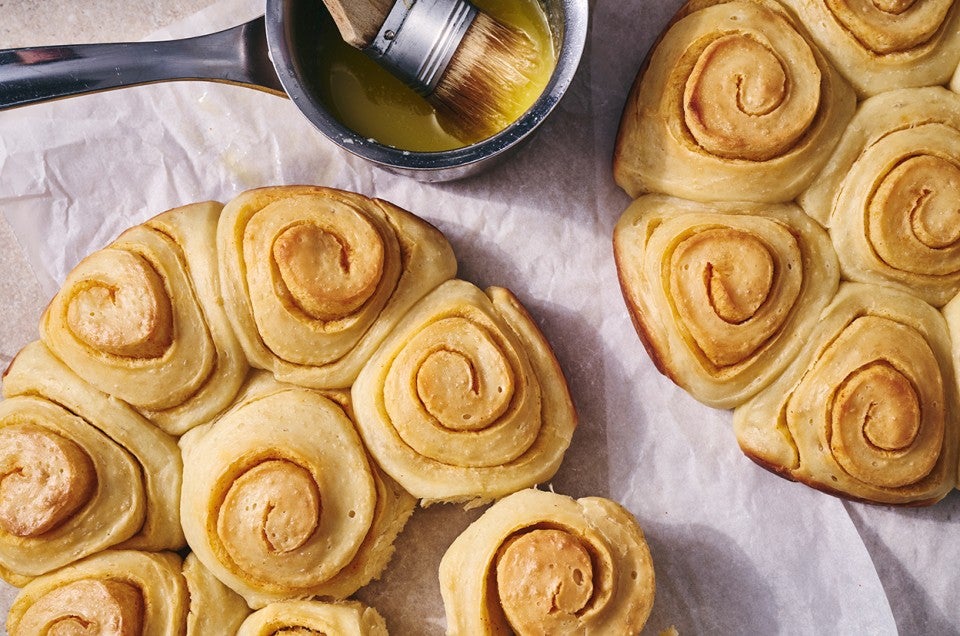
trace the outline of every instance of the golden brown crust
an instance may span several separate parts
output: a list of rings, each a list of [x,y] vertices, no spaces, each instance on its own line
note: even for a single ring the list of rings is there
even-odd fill
[[[625,271],[621,268],[617,268],[617,274],[619,286],[627,307],[631,322],[649,358],[659,372],[677,384],[677,378],[672,375],[670,369],[661,358],[657,349],[654,345],[654,338],[648,330],[646,321],[641,318],[642,305],[634,301],[625,277]]]
[[[824,159],[824,149],[833,146],[853,112],[856,99],[851,89],[833,70],[792,17],[775,1],[730,1],[688,3],[664,32],[632,87],[621,121],[614,156],[614,175],[618,184],[634,198],[648,192],[659,192],[696,200],[790,201],[812,180]]]
[[[815,183],[798,199],[805,211],[829,229],[840,259],[843,275],[848,280],[897,286],[936,306],[942,306],[960,291],[960,246],[951,217],[960,200],[960,97],[941,87],[892,90],[863,101],[849,127]]]
[[[636,200],[623,214],[614,231],[614,254],[623,297],[638,334],[658,370],[701,401],[722,408],[736,406],[774,379],[811,330],[819,313],[835,293],[840,272],[827,234],[795,205],[732,203],[701,204],[659,195],[648,195]]]
[[[359,430],[377,463],[409,492],[427,501],[488,501],[547,480],[555,473],[571,440],[578,419],[565,379],[548,343],[518,300],[505,288],[490,288],[485,292],[465,281],[451,280],[434,290],[411,310],[361,372],[351,391]]]
[[[653,563],[642,532],[635,518],[621,506],[605,498],[589,497],[577,500],[554,493],[527,489],[500,499],[454,540],[442,558],[439,573],[449,635],[565,633],[591,633],[639,634],[652,608],[655,589]]]
[[[909,295],[887,287],[844,282],[834,302],[825,310],[811,339],[779,379],[734,412],[734,429],[743,452],[768,469],[821,490],[856,500],[897,505],[925,505],[938,501],[955,487],[957,475],[957,389],[947,324],[940,313]]]
[[[827,486],[815,480],[795,476],[792,472],[784,467],[767,461],[763,457],[753,454],[750,450],[741,448],[746,457],[762,468],[786,480],[801,484],[829,495],[852,502],[876,505],[886,505],[868,499],[855,496],[847,492]],[[898,507],[924,507],[932,505],[940,501],[940,496],[927,499],[920,499],[901,504]]]
[[[352,423],[341,408],[318,391],[278,383],[263,372],[253,375],[237,403],[218,420],[189,432],[179,440],[184,456],[184,486],[180,510],[187,541],[201,562],[256,609],[278,600],[314,597],[345,598],[380,574],[391,554],[393,541],[413,510],[416,500],[384,479],[370,462]]]
[[[410,306],[429,291],[455,274],[456,262],[450,245],[439,231],[421,219],[388,202],[345,191],[315,186],[279,186],[245,191],[225,206],[218,229],[217,249],[225,300],[231,305],[231,322],[252,365],[272,372],[280,380],[317,388],[348,388],[367,359]],[[326,275],[316,276],[319,267]]]
[[[19,535],[0,530],[0,576],[17,584],[105,548],[120,547],[153,550],[175,550],[185,545],[179,517],[179,496],[182,463],[175,441],[125,404],[101,392],[79,378],[37,341],[20,350],[4,379],[4,399],[0,404],[0,430],[14,435],[20,442],[0,446],[0,462],[6,466],[0,484],[0,497],[24,516],[43,508],[53,482],[40,474],[36,483],[46,494],[24,500],[12,485],[42,467],[29,457],[30,439],[74,448],[80,463],[91,471],[89,487],[71,491],[80,498],[65,504],[41,532]],[[52,466],[54,475],[60,467]]]
[[[835,66],[863,97],[898,88],[941,85],[949,81],[960,60],[960,8],[950,0],[936,0],[925,2],[863,2],[856,0],[782,0],[808,28],[813,39]]]
[[[219,413],[233,398],[247,372],[247,363],[228,323],[221,300],[214,256],[216,227],[222,205],[208,201],[173,209],[125,231],[116,241],[84,258],[70,273],[41,318],[41,339],[67,366],[97,388],[134,406],[167,432],[176,436]]]
[[[175,554],[167,552],[152,553],[124,550],[107,550],[31,581],[17,594],[7,618],[7,629],[11,636],[33,636],[55,626],[68,630],[85,625],[95,633],[166,634],[184,633],[188,602],[186,584],[181,573],[181,558]],[[131,631],[110,632],[111,626],[116,626],[118,622],[126,624]]]

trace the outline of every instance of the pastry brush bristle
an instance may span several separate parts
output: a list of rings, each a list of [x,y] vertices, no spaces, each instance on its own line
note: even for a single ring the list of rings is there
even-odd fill
[[[481,138],[494,134],[510,124],[524,106],[520,104],[525,86],[530,81],[537,66],[538,52],[533,40],[523,32],[500,22],[481,11],[468,29],[437,86],[428,98],[447,121],[465,134]]]

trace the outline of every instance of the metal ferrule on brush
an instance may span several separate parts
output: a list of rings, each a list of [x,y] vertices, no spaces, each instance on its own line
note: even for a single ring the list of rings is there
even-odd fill
[[[428,95],[435,89],[478,11],[471,3],[465,0],[396,0],[376,37],[364,51],[422,95]]]

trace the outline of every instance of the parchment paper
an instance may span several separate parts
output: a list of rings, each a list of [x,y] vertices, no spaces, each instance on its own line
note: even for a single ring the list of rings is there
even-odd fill
[[[846,503],[768,474],[741,455],[732,433],[730,413],[701,406],[655,371],[631,326],[617,283],[611,248],[612,228],[629,200],[612,182],[609,159],[625,95],[645,53],[680,1],[594,1],[588,48],[571,91],[533,141],[503,165],[468,181],[429,185],[391,174],[344,153],[320,136],[288,100],[247,89],[210,83],[183,82],[120,90],[0,113],[0,206],[36,275],[39,307],[56,291],[66,272],[84,255],[105,245],[123,229],[169,208],[206,199],[226,201],[245,189],[271,184],[310,183],[339,187],[387,199],[436,224],[452,242],[460,265],[459,276],[480,285],[512,288],[537,320],[564,367],[582,421],[560,471],[548,486],[571,496],[602,495],[618,500],[635,514],[647,534],[657,571],[657,599],[645,633],[655,634],[674,624],[682,634],[823,634],[959,633],[957,493],[930,509],[900,510]],[[381,580],[362,590],[357,597],[379,608],[394,634],[441,634],[445,625],[435,569],[448,543],[482,511],[439,505],[417,511],[398,541],[396,554]],[[225,0],[157,37],[196,35],[238,24],[263,10],[253,0]],[[4,612],[15,590],[3,588]],[[24,343],[3,343],[12,352]]]

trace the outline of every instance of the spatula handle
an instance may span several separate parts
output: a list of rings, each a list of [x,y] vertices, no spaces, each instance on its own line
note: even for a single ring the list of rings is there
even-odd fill
[[[187,39],[147,42],[38,47],[0,50],[0,110],[71,96],[128,86],[173,80],[209,80],[246,85],[281,94],[283,90],[267,52],[264,17],[260,17],[245,24],[220,32]]]

